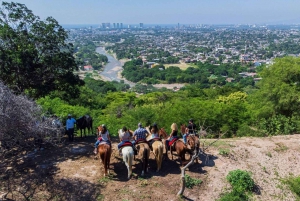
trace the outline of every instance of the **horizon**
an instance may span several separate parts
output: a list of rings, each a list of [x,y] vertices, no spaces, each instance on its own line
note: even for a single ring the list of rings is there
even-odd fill
[[[93,0],[79,1],[81,0],[67,0],[63,1],[57,0],[16,0],[12,2],[24,3],[33,13],[42,19],[51,16],[61,24],[99,24],[107,22],[113,23],[134,24],[142,23],[147,24],[200,24],[213,25],[234,24],[300,24],[300,14],[298,10],[300,6],[300,1],[292,0],[253,0],[249,1],[245,0],[226,0],[228,1],[218,0],[211,1],[203,0],[189,0],[185,1],[179,0],[154,0],[150,2],[146,2],[138,0],[129,0],[125,1],[119,0],[104,0],[97,2]]]

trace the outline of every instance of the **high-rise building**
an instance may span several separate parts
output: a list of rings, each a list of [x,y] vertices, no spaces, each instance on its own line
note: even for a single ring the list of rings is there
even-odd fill
[[[139,28],[143,28],[143,23],[140,23],[139,26]]]
[[[113,23],[113,28],[116,28],[116,23]]]
[[[119,23],[117,23],[117,29],[119,29]]]
[[[109,22],[107,23],[106,24],[106,28],[110,29],[111,27]]]
[[[106,23],[102,23],[102,28],[106,28]]]
[[[120,23],[120,27],[122,30],[123,27],[123,23]]]

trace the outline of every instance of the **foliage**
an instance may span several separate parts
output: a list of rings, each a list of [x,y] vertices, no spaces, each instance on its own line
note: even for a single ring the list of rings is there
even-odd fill
[[[299,201],[300,199],[300,176],[296,177],[297,176],[290,176],[290,177],[282,181],[284,182],[284,183],[288,185],[290,189],[296,196]]]
[[[237,191],[233,191],[225,193],[223,195],[222,194],[220,199],[217,200],[220,201],[248,201],[249,199],[249,198],[246,194],[235,192]]]
[[[68,36],[66,31],[62,28],[54,18],[48,17],[44,22],[23,4],[2,2],[2,6],[0,9],[0,39],[1,43],[0,54],[0,79],[17,94],[25,93],[34,98],[42,97],[56,90],[68,92],[64,94],[65,98],[70,97],[75,97],[79,94],[78,86],[83,84],[79,77],[74,75],[73,72],[77,67],[73,54],[72,45],[65,42]]]
[[[243,192],[252,191],[255,184],[249,172],[237,169],[237,170],[230,171],[226,178],[229,182],[231,185],[233,189],[233,191],[239,192]]]
[[[201,184],[202,182],[202,180],[193,178],[188,175],[185,175],[186,187],[189,188],[193,188],[193,187]]]

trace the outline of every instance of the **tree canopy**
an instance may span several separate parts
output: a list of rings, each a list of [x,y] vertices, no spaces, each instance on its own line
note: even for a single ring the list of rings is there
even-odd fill
[[[0,79],[17,94],[25,93],[34,98],[42,97],[48,94],[52,91],[67,91],[64,96],[77,96],[79,91],[77,86],[83,84],[79,77],[73,74],[73,71],[77,69],[77,65],[73,56],[72,45],[67,43],[68,34],[58,23],[54,18],[48,17],[43,22],[39,17],[34,15],[24,4],[3,2],[0,11]]]

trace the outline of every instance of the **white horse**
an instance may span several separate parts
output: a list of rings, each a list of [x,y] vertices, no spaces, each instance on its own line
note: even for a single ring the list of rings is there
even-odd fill
[[[122,152],[123,160],[128,170],[128,179],[130,179],[132,172],[132,165],[133,161],[134,153],[132,146],[126,146],[120,149],[123,149],[121,150]],[[122,131],[120,128],[119,133],[119,137]]]
[[[127,146],[122,148],[123,161],[124,161],[126,166],[128,170],[128,178],[129,180],[132,173],[132,166],[134,154],[133,148],[131,146]]]

